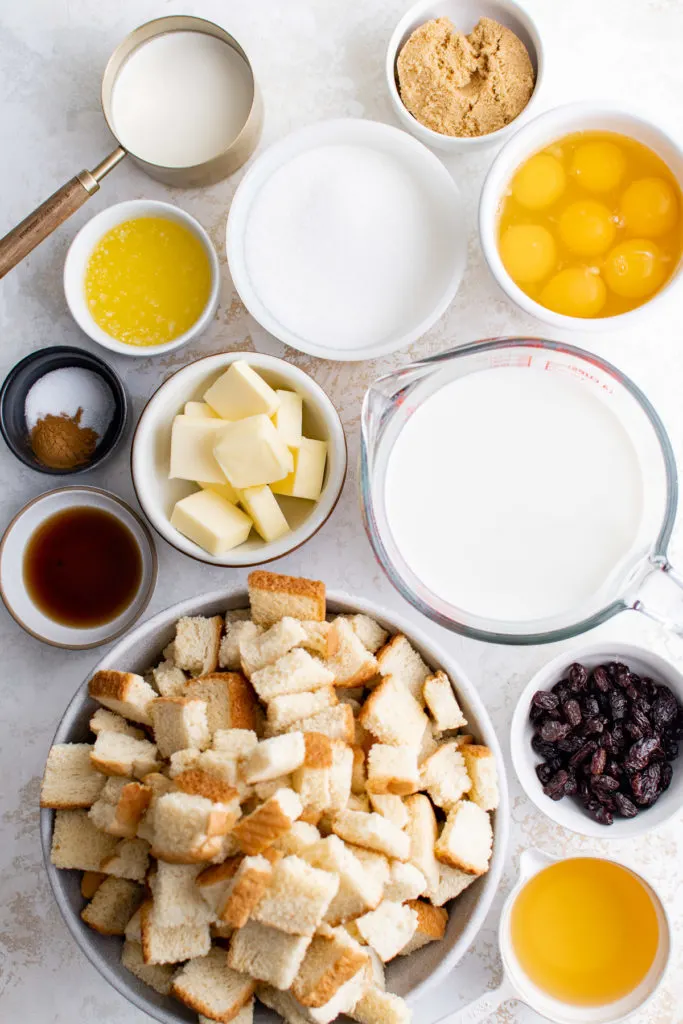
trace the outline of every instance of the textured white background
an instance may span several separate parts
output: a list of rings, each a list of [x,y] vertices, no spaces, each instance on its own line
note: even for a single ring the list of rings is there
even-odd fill
[[[172,13],[195,13],[220,22],[241,41],[251,58],[265,97],[266,123],[261,149],[294,129],[325,117],[351,116],[393,121],[383,81],[384,49],[406,0],[166,0],[0,0],[0,235],[63,181],[113,148],[99,106],[100,77],[109,53],[128,32],[144,20]],[[53,731],[67,701],[100,655],[53,650],[26,636],[0,608],[0,1021],[132,1023],[143,1018],[98,976],[73,945],[53,903],[41,864],[37,827],[38,781]],[[131,163],[123,163],[79,214],[0,284],[0,375],[34,349],[57,343],[94,347],[69,319],[60,281],[68,241],[87,218],[110,203],[134,197],[166,198],[193,213],[210,232],[223,266],[221,303],[215,322],[197,344],[159,360],[112,359],[125,379],[133,401],[132,426],[147,397],[168,372],[203,354],[242,347],[282,354],[284,348],[255,324],[236,298],[224,263],[224,227],[230,200],[240,176],[204,191],[176,192],[149,180]],[[467,201],[470,261],[460,293],[444,317],[412,350],[369,365],[325,363],[286,352],[326,388],[342,413],[350,444],[350,474],[342,500],[327,527],[305,548],[275,567],[324,578],[329,584],[407,610],[379,572],[361,527],[355,480],[360,402],[372,378],[417,356],[483,337],[545,330],[501,297],[483,263],[476,235],[476,202],[491,150],[447,162]],[[547,72],[539,109],[576,99],[604,97],[643,109],[681,140],[683,2],[674,0],[527,0],[547,47]],[[530,805],[512,779],[512,837],[503,889],[476,943],[449,980],[416,1008],[416,1024],[428,1024],[498,983],[501,973],[495,938],[499,907],[513,880],[520,850],[536,844],[553,854],[590,851],[613,855],[638,868],[660,888],[678,935],[683,935],[683,815],[651,836],[628,844],[584,841],[552,825]],[[679,459],[683,461],[682,297],[676,299],[631,333],[571,338],[615,362],[642,387],[663,415]],[[471,674],[491,713],[506,751],[508,725],[516,698],[527,679],[560,648],[515,649],[483,645],[431,628]],[[150,612],[182,598],[241,581],[242,573],[209,569],[180,556],[159,540],[160,582]],[[0,528],[29,499],[51,487],[52,481],[21,466],[0,446]],[[602,635],[645,643],[683,665],[683,644],[629,613],[601,628]],[[652,1007],[632,1019],[640,1024],[676,1024],[683,1019],[683,959],[677,949],[674,968]],[[110,488],[133,502],[125,443],[111,464],[80,479]],[[517,1004],[510,1004],[496,1016],[498,1024],[540,1019]]]

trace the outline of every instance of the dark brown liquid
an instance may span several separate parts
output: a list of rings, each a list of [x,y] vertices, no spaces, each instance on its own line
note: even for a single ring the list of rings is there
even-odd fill
[[[29,595],[37,607],[52,620],[73,628],[95,627],[110,622],[128,607],[138,590],[142,575],[142,560],[138,545],[131,531],[115,516],[100,509],[89,507],[74,507],[55,514],[42,523],[29,540],[24,557],[24,579]]]

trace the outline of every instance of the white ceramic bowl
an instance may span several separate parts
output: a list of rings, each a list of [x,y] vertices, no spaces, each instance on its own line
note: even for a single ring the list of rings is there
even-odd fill
[[[330,399],[315,381],[303,371],[279,358],[252,352],[232,352],[202,358],[186,366],[169,377],[152,396],[141,414],[132,442],[131,467],[133,482],[140,505],[151,524],[164,539],[181,552],[211,565],[237,567],[252,566],[279,558],[300,546],[321,528],[334,510],[343,486],[347,464],[346,440],[340,418]],[[266,543],[253,532],[245,543],[219,556],[213,556],[177,531],[169,521],[175,503],[198,488],[191,482],[168,478],[172,421],[188,400],[199,400],[210,385],[235,361],[243,359],[273,387],[294,390],[304,398],[304,435],[328,442],[328,456],[321,498],[316,502],[281,496],[277,498],[292,529],[278,540]]]
[[[498,223],[500,203],[517,168],[529,157],[554,141],[574,132],[601,130],[618,133],[632,138],[649,147],[661,157],[683,188],[683,149],[661,129],[635,114],[606,105],[590,102],[579,102],[551,109],[528,123],[509,139],[492,163],[481,193],[479,209],[479,228],[481,245],[489,268],[498,284],[511,300],[527,313],[558,329],[598,332],[632,325],[646,317],[652,305],[665,299],[678,284],[683,266],[682,262],[664,287],[641,306],[628,312],[608,317],[582,318],[558,314],[544,307],[525,294],[514,282],[503,265],[498,247]]]
[[[627,819],[615,815],[613,826],[600,825],[587,815],[578,801],[568,797],[555,802],[544,794],[534,767],[542,761],[530,745],[534,730],[529,720],[530,701],[536,691],[549,689],[562,678],[571,664],[577,661],[590,670],[600,664],[612,661],[622,662],[639,675],[649,677],[668,686],[683,705],[683,674],[664,658],[634,645],[604,642],[571,648],[551,661],[534,676],[522,693],[515,710],[511,727],[511,756],[518,778],[527,795],[546,816],[573,832],[593,838],[623,840],[650,832],[663,824],[679,812],[683,803],[683,758],[672,762],[673,778],[669,788],[652,807],[642,810],[635,818]]]
[[[498,764],[501,798],[494,819],[494,846],[489,872],[474,883],[453,903],[444,940],[432,943],[410,956],[397,958],[387,966],[387,988],[415,1003],[426,990],[444,979],[464,955],[483,924],[497,890],[503,869],[510,811],[503,758],[493,726],[476,689],[458,663],[439,646],[401,617],[386,614],[380,606],[333,591],[328,592],[328,610],[343,613],[363,612],[379,620],[388,630],[405,633],[429,665],[442,668],[455,681],[458,698],[474,736],[493,750]],[[87,927],[79,916],[84,903],[80,890],[80,872],[57,870],[49,861],[54,812],[41,810],[41,838],[48,877],[62,915],[78,946],[104,978],[135,1006],[163,1024],[196,1023],[196,1015],[172,999],[160,996],[120,966],[121,940],[100,935]],[[239,590],[217,592],[178,603],[137,627],[108,652],[96,669],[118,668],[141,672],[158,660],[164,647],[173,639],[177,619],[186,615],[212,615],[248,605],[247,593]],[[87,695],[87,680],[78,690],[64,713],[54,738],[55,743],[84,741],[88,735],[88,722],[96,705]],[[262,1008],[256,1018],[258,1024],[276,1024],[281,1018]]]
[[[256,160],[239,185],[232,202],[226,228],[226,245],[229,268],[235,287],[248,310],[263,327],[286,344],[320,358],[344,361],[355,361],[375,358],[408,346],[425,333],[445,311],[455,296],[464,273],[467,255],[467,235],[460,193],[452,177],[434,154],[397,128],[374,121],[358,119],[340,119],[318,122],[292,133],[270,147]],[[420,193],[428,194],[435,211],[434,225],[438,224],[439,243],[448,248],[447,257],[440,261],[439,276],[415,316],[390,335],[371,343],[360,343],[357,347],[341,349],[322,335],[310,338],[279,322],[271,313],[252,284],[245,257],[245,239],[252,206],[258,194],[274,173],[302,153],[329,145],[345,145],[365,148],[385,154],[407,171],[413,181],[420,184]],[[347,301],[354,302],[354,296],[350,293]]]
[[[420,0],[403,15],[394,31],[388,45],[385,62],[386,83],[392,105],[402,126],[423,143],[446,154],[454,155],[503,142],[518,128],[521,120],[526,118],[537,102],[544,72],[544,57],[541,39],[535,24],[529,14],[513,0]],[[414,30],[426,22],[441,17],[448,17],[457,29],[467,34],[472,31],[481,17],[488,17],[511,29],[526,46],[536,77],[534,90],[526,107],[510,124],[486,135],[471,138],[450,136],[435,131],[420,123],[408,110],[402,102],[397,83],[396,61],[402,47]]]
[[[131,627],[146,609],[154,589],[157,573],[157,557],[151,534],[137,514],[123,501],[115,495],[97,488],[84,486],[71,486],[57,489],[38,496],[22,508],[8,525],[0,544],[0,593],[8,611],[22,628],[37,639],[54,646],[74,650],[96,647],[115,639]],[[98,508],[115,516],[131,531],[137,543],[142,561],[141,581],[137,593],[126,609],[112,621],[100,626],[85,628],[75,628],[63,625],[46,616],[34,603],[26,587],[23,572],[23,561],[27,545],[38,527],[53,515],[67,508],[84,506]]]
[[[219,294],[219,266],[216,252],[207,233],[196,219],[175,205],[159,201],[140,199],[115,204],[97,214],[83,226],[74,238],[67,253],[64,269],[64,285],[66,300],[72,315],[83,331],[92,339],[104,347],[120,354],[136,357],[148,357],[177,349],[201,334],[211,322],[217,309]],[[188,330],[171,341],[159,345],[136,346],[120,342],[107,333],[95,322],[88,308],[84,285],[87,266],[91,253],[103,235],[120,223],[138,217],[164,217],[183,225],[199,239],[209,260],[211,271],[211,290],[202,314]]]

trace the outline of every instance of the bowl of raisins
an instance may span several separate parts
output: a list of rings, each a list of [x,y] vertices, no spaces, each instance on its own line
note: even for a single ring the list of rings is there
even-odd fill
[[[522,693],[513,717],[511,732],[511,756],[522,787],[537,807],[558,824],[584,836],[622,839],[656,829],[680,810],[683,800],[683,757],[678,764],[679,750],[683,752],[683,674],[664,658],[630,644],[600,644],[576,648],[555,658],[534,677]]]

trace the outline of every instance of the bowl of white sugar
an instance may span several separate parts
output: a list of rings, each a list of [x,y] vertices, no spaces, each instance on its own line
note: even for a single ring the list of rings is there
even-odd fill
[[[460,192],[448,171],[426,147],[398,129],[370,120],[341,119],[316,123],[298,131],[270,147],[252,166],[237,189],[227,223],[227,258],[235,287],[250,313],[269,332],[292,347],[322,358],[350,361],[374,358],[405,347],[429,330],[450,305],[461,282],[466,263],[466,236]]]

